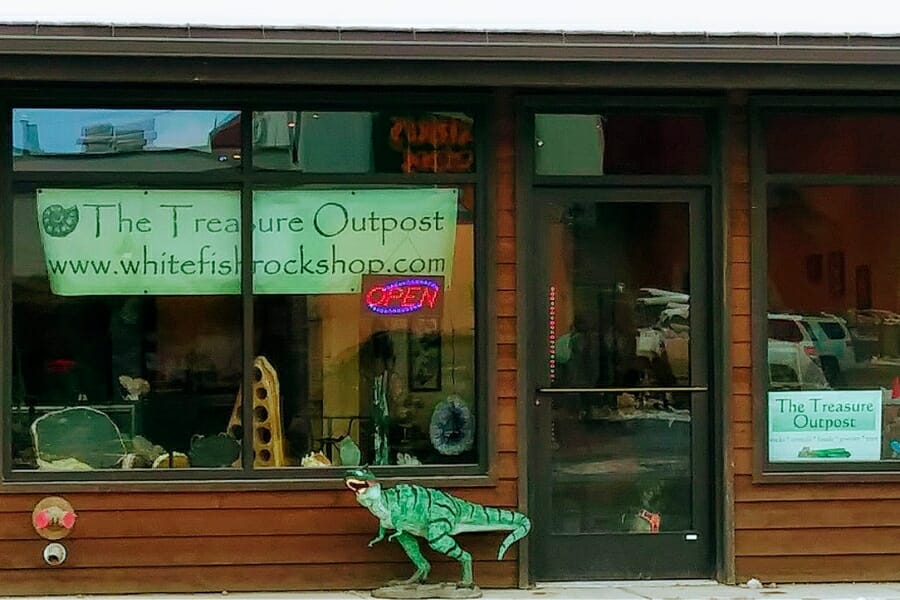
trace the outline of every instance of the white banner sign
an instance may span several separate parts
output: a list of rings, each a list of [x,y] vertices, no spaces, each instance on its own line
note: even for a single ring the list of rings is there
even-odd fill
[[[768,392],[768,427],[769,461],[774,462],[823,461],[877,461],[881,459],[882,436],[881,431],[883,390],[828,390],[824,391],[800,391]]]
[[[37,215],[51,288],[58,295],[229,294],[240,293],[241,253],[240,193],[236,191],[44,189],[37,193]],[[403,189],[258,191],[253,197],[253,280],[255,293],[280,294],[359,293],[363,275],[440,276],[449,287],[455,246],[458,193],[456,189]]]

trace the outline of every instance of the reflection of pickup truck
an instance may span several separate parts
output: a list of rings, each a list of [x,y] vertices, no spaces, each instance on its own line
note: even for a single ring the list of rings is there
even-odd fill
[[[690,375],[690,317],[688,305],[671,302],[659,314],[656,324],[651,327],[643,327],[638,330],[637,343],[637,355],[651,361],[663,357],[667,359],[675,379],[680,383],[688,383]],[[830,386],[820,365],[813,357],[816,352],[808,351],[801,344],[790,341],[768,338],[768,370],[770,387],[780,389],[828,389]]]
[[[690,341],[690,324],[689,305],[670,301],[660,312],[656,324],[650,327],[639,327],[636,343],[636,354],[651,361],[665,356],[676,380],[680,383],[685,383],[689,381],[690,371],[689,349]]]

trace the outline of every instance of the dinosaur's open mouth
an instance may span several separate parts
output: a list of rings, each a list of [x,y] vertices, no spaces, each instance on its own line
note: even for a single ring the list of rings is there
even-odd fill
[[[365,480],[352,478],[345,479],[345,485],[353,492],[358,495],[366,490],[370,486],[370,482]]]

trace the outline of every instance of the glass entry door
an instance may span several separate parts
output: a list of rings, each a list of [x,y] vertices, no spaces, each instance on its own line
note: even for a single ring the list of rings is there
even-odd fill
[[[712,575],[712,548],[708,368],[706,194],[693,190],[535,190],[533,205],[540,216],[534,222],[531,243],[538,252],[531,289],[532,317],[531,372],[538,374],[531,406],[530,481],[534,529],[533,573],[538,580],[701,577]]]

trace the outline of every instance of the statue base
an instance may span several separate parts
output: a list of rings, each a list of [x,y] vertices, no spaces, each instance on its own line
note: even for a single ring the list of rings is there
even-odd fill
[[[459,599],[482,598],[482,591],[476,586],[469,588],[459,587],[454,583],[437,583],[435,584],[407,584],[389,585],[381,587],[372,591],[372,597],[387,599]]]

